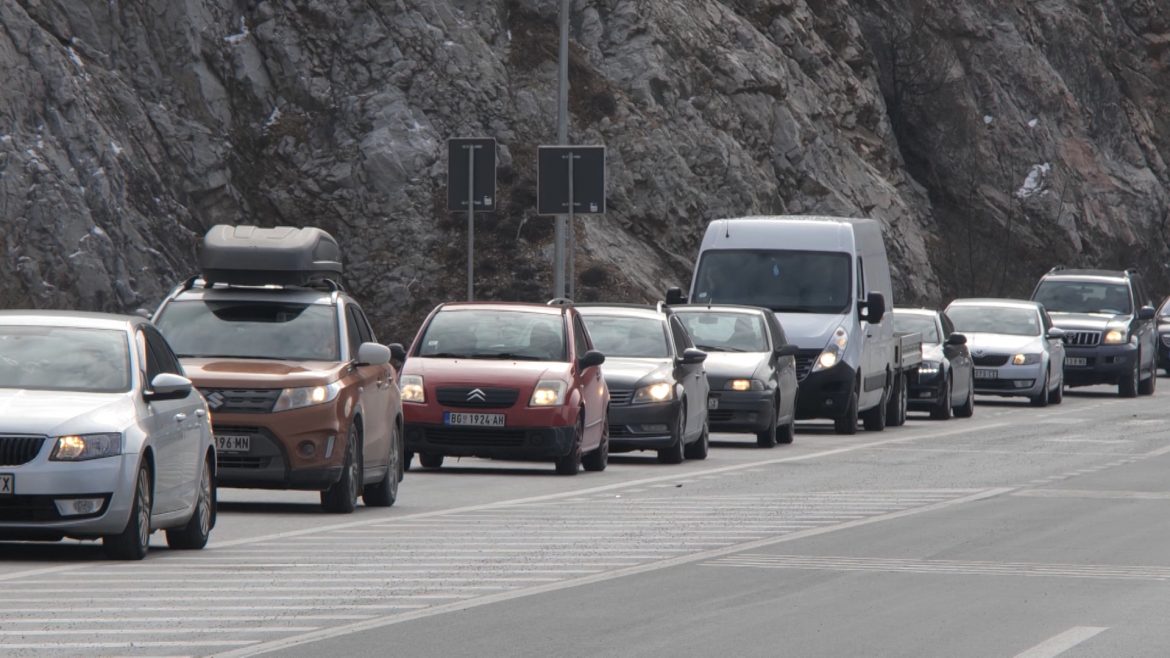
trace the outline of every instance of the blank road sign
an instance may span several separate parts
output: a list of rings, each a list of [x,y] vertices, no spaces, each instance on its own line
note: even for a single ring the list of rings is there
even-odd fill
[[[469,196],[474,198],[474,212],[490,212],[496,210],[496,140],[489,138],[453,138],[448,140],[448,192],[447,199],[448,211],[467,211]],[[469,188],[469,160],[474,156],[474,194]]]
[[[538,153],[538,215],[560,215],[569,213],[569,162],[572,157],[573,184],[572,188],[573,214],[602,214],[606,213],[605,198],[606,189],[605,146],[539,146]]]

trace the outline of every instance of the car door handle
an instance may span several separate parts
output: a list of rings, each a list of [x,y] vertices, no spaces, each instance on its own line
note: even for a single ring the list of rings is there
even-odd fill
[[[176,422],[181,422],[186,420],[187,418],[187,414],[183,413],[179,413],[175,414],[174,419],[175,417]]]

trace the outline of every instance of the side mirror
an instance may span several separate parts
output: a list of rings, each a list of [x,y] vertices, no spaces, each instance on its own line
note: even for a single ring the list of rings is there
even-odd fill
[[[602,365],[605,361],[605,355],[598,351],[594,350],[588,350],[579,360],[579,368],[584,369]]]
[[[406,360],[407,356],[404,346],[400,343],[392,343],[387,347],[389,348],[392,362],[401,364]]]
[[[793,344],[786,344],[775,349],[775,356],[780,357],[794,357],[798,354],[799,348]]]
[[[681,288],[675,287],[671,287],[666,291],[665,302],[668,305],[672,305],[687,304],[687,298],[682,292]]]
[[[1156,309],[1151,306],[1144,306],[1139,309],[1137,316],[1139,320],[1153,320],[1156,316]]]
[[[356,360],[357,365],[383,366],[389,363],[392,355],[391,349],[384,345],[377,343],[367,342],[361,344],[358,349]]]
[[[149,389],[143,392],[144,399],[149,402],[169,400],[183,399],[189,396],[193,388],[192,382],[185,377],[172,373],[160,373],[151,380]]]
[[[952,346],[959,346],[966,345],[968,341],[966,335],[959,333],[953,333],[948,336],[945,344]]]
[[[863,319],[872,324],[880,323],[886,312],[886,301],[883,294],[871,291],[867,294],[867,298],[863,305],[865,309],[865,315]]]
[[[698,364],[704,362],[708,356],[707,353],[696,348],[686,348],[679,359],[679,363],[683,365],[689,365]]]
[[[1046,335],[1047,338],[1052,339],[1062,339],[1066,336],[1066,331],[1058,327],[1054,327],[1049,329]]]

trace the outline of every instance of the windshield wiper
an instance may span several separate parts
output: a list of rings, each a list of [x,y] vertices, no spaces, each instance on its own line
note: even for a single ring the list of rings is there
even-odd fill
[[[695,346],[699,349],[710,352],[728,351],[727,349],[708,345],[696,344]]]
[[[449,352],[436,352],[438,353],[422,354],[419,356],[430,358],[450,358],[454,359],[465,358],[474,358],[469,355]]]
[[[487,353],[478,355],[474,358],[483,358],[519,360],[534,361],[540,361],[547,360],[545,358],[529,355],[525,355],[507,352],[501,353]]]

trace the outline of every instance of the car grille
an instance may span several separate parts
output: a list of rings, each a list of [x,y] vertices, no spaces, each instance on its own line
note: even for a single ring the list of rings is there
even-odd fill
[[[436,394],[437,401],[442,405],[454,407],[479,408],[505,408],[513,406],[516,402],[519,393],[518,389],[504,388],[478,387],[445,387],[437,389]]]
[[[0,497],[0,522],[48,522],[62,520],[52,497],[51,496],[19,495]]]
[[[616,438],[634,436],[634,433],[625,425],[619,425],[611,424],[608,426],[609,438]]]
[[[1162,334],[1160,338],[1163,345],[1169,347],[1170,347],[1170,334]]]
[[[236,413],[267,413],[271,412],[282,391],[281,389],[228,389],[204,388],[199,390],[208,402],[208,406],[213,412]]]
[[[620,390],[610,389],[610,405],[624,405],[629,403],[633,396],[633,390]]]
[[[708,410],[708,417],[709,421],[718,422],[724,422],[731,421],[734,416],[734,411],[728,410]]]
[[[996,367],[1006,365],[1011,355],[1002,355],[994,354],[990,355],[973,356],[973,361],[975,366],[988,367]]]
[[[1066,331],[1063,339],[1064,345],[1075,346],[1096,346],[1100,344],[1102,331]]]
[[[821,350],[811,349],[813,350],[799,350],[795,358],[795,362],[798,380],[804,380],[811,372],[814,362],[821,352]]]
[[[521,429],[475,428],[432,428],[424,429],[426,441],[436,445],[490,447],[511,447],[522,446],[526,437],[526,432]]]
[[[24,464],[33,460],[40,451],[45,441],[45,437],[23,436],[0,436],[0,466],[15,466]]]
[[[217,453],[217,464],[218,468],[229,468],[255,470],[266,468],[271,462],[272,457],[252,457],[244,455],[239,455],[223,453]]]

